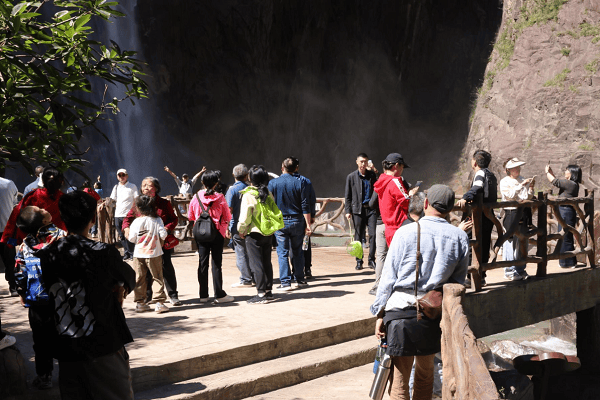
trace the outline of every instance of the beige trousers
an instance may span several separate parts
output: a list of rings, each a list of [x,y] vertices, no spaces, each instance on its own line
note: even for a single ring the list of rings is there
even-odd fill
[[[413,363],[415,360],[415,370],[413,392],[412,400],[431,400],[433,391],[433,377],[434,371],[433,367],[435,354],[423,356],[410,356],[392,357],[392,370],[390,376],[390,399],[395,400],[410,400],[409,389],[409,381]]]
[[[134,302],[139,303],[144,303],[146,300],[146,289],[147,291],[146,275],[149,271],[153,278],[154,283],[158,284],[158,290],[153,290],[153,300],[157,302],[164,303],[166,299],[165,287],[163,277],[163,271],[162,256],[150,258],[134,258],[133,262],[136,275],[136,285],[134,291]]]

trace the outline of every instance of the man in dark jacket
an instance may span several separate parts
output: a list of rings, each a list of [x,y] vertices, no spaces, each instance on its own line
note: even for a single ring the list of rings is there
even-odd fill
[[[84,192],[74,191],[61,197],[59,204],[61,217],[67,228],[69,235],[49,245],[37,253],[40,259],[43,280],[50,295],[50,302],[54,309],[56,334],[53,357],[59,360],[59,384],[62,399],[106,398],[133,399],[129,361],[124,345],[133,341],[122,310],[123,297],[135,286],[135,272],[122,259],[118,251],[112,246],[88,238],[89,229],[95,223],[96,209],[96,200]]]
[[[355,240],[362,242],[365,238],[366,229],[368,229],[369,237],[369,251],[368,262],[370,267],[375,269],[375,256],[376,248],[375,235],[377,215],[375,211],[369,207],[369,202],[373,194],[373,188],[377,178],[376,173],[368,169],[368,156],[364,153],[360,153],[357,157],[356,161],[358,169],[347,176],[345,188],[345,207],[346,217],[348,220],[352,219],[355,229]],[[363,259],[357,258],[356,270],[363,270]]]

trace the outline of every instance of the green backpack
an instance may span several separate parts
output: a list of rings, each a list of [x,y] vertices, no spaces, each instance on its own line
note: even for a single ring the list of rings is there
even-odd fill
[[[284,228],[283,216],[272,197],[268,196],[265,203],[260,202],[258,191],[256,188],[248,186],[248,187],[241,191],[242,194],[249,193],[257,198],[257,203],[255,207],[258,212],[252,214],[252,224],[258,228],[265,237],[273,234],[276,231]]]

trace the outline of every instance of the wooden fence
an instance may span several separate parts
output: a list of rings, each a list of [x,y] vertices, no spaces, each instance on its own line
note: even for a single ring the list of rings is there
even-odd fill
[[[471,242],[473,257],[468,271],[472,274],[476,292],[481,290],[481,272],[511,266],[521,266],[530,263],[537,264],[536,277],[546,276],[546,269],[548,260],[553,260],[586,255],[590,266],[595,268],[594,213],[594,193],[586,192],[585,197],[565,199],[549,199],[547,195],[541,192],[531,200],[490,203],[483,203],[481,195],[477,198],[470,210],[473,218],[473,230]],[[480,240],[483,227],[483,214],[492,221],[498,233],[498,238],[493,246],[493,255],[490,262],[483,263],[483,251]],[[521,258],[513,261],[497,261],[497,255],[504,242],[512,237],[515,234],[519,240]],[[517,215],[513,223],[505,232],[494,211],[508,207],[516,207]],[[579,228],[567,224],[561,216],[559,210],[559,206],[572,206],[576,212],[580,222]],[[537,211],[537,224],[533,230],[519,222],[526,208],[530,208],[533,214]],[[560,253],[561,245],[567,232],[572,233],[576,244],[576,250]],[[555,251],[549,252],[548,242],[556,239]],[[529,245],[537,246],[535,255],[528,255],[528,249]],[[563,229],[559,232],[550,232],[553,226],[559,226]],[[469,211],[456,208],[452,211]]]
[[[461,399],[492,400],[499,399],[498,392],[485,363],[477,346],[476,338],[470,327],[462,306],[462,301],[465,291],[464,286],[459,284],[446,284],[444,287],[442,319],[440,325],[442,330],[441,347],[443,370],[443,378],[442,399]]]

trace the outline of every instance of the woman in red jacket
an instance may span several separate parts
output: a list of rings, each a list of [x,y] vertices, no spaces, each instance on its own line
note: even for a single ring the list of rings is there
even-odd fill
[[[141,190],[142,194],[152,197],[154,197],[157,216],[161,218],[168,234],[173,234],[178,222],[178,219],[170,202],[159,196],[161,188],[159,181],[153,177],[145,177],[141,184]],[[173,249],[165,249],[163,246],[163,253],[162,257],[163,263],[163,276],[170,301],[173,306],[179,306],[183,304],[178,298],[176,274],[172,262],[171,257],[174,251]],[[128,213],[123,222],[122,227],[125,233],[126,238],[129,234],[129,227],[135,218],[139,216],[134,206]],[[152,300],[152,277],[148,273],[149,283],[148,281],[147,300]]]

